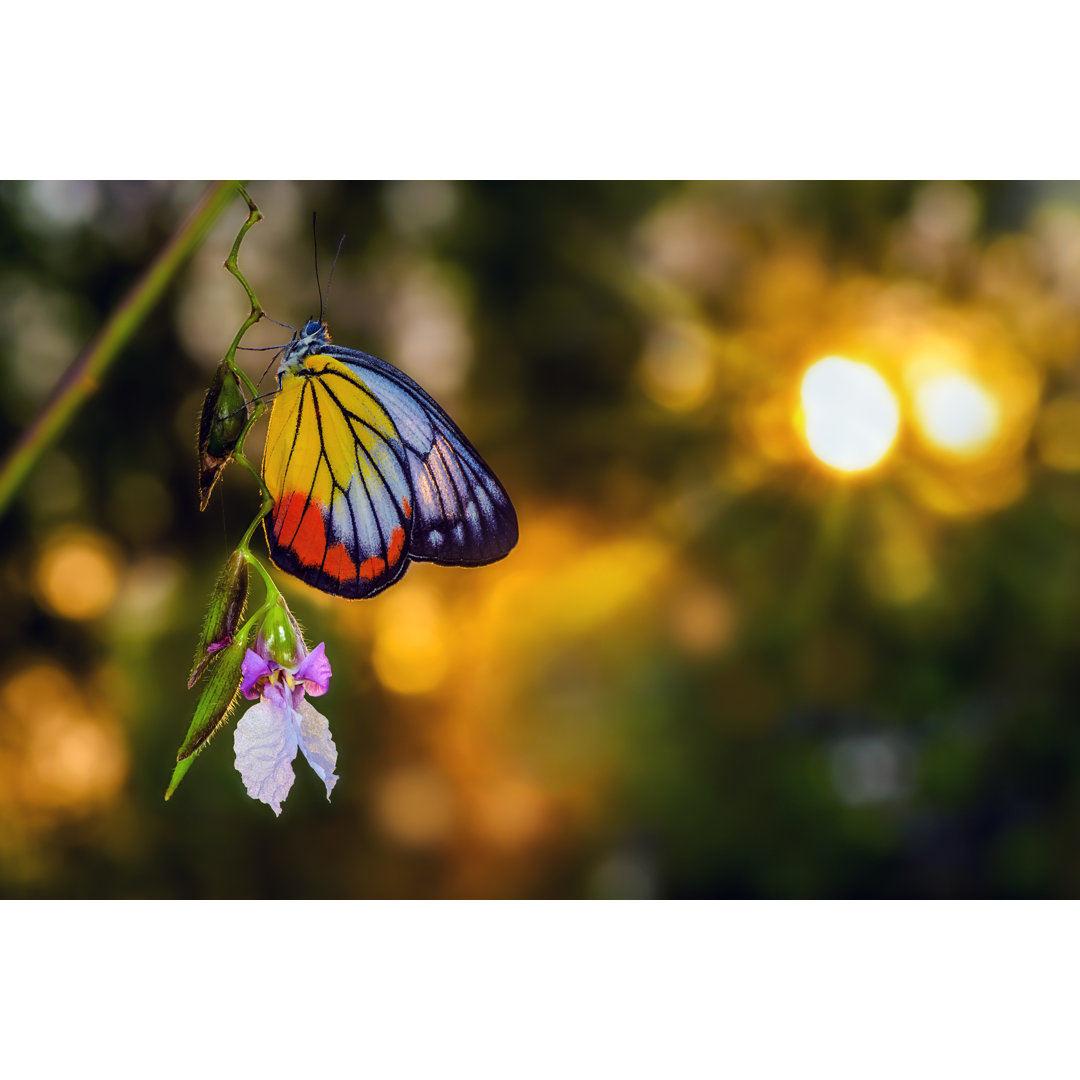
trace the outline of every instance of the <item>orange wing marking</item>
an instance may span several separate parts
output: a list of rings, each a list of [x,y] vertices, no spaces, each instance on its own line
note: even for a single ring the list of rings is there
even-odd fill
[[[343,543],[337,542],[327,550],[326,558],[323,564],[323,572],[339,582],[357,577],[357,567]]]
[[[396,564],[401,555],[405,539],[405,533],[403,528],[399,527],[395,527],[391,533],[390,541],[387,552],[387,563],[392,566]]]
[[[304,494],[294,491],[286,493],[275,512],[274,536],[281,545],[292,550],[301,563],[308,566],[320,566],[328,545],[321,507],[313,501],[308,501]]]
[[[358,578],[362,580],[373,580],[381,576],[386,571],[386,563],[382,558],[376,557],[372,557],[361,562],[358,568],[357,573]]]

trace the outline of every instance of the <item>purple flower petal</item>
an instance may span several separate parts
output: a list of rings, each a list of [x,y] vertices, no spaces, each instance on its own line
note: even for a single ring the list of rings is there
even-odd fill
[[[239,721],[234,736],[236,767],[240,773],[249,796],[267,803],[276,815],[280,815],[282,802],[288,794],[296,777],[291,764],[297,753],[298,741],[297,723],[287,710],[269,701],[261,701],[249,709]]]
[[[314,771],[325,782],[328,801],[332,790],[338,779],[334,772],[337,759],[337,750],[332,738],[327,718],[321,714],[306,700],[302,700],[296,709],[300,722],[299,748]]]
[[[330,664],[325,655],[325,644],[320,642],[312,651],[301,660],[294,673],[294,677],[297,682],[302,682],[307,693],[313,696],[320,696],[327,692],[332,673]]]
[[[261,695],[255,684],[262,678],[269,678],[273,669],[267,661],[249,648],[242,662],[241,669],[243,677],[241,688],[244,697],[250,700],[255,700]]]

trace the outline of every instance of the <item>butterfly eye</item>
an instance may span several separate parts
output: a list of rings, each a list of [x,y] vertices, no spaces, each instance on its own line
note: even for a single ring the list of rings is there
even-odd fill
[[[321,327],[321,323],[316,320],[309,320],[304,327],[301,336],[306,337],[317,333]]]

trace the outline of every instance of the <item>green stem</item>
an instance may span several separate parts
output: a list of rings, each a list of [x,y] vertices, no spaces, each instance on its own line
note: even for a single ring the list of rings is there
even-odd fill
[[[268,495],[264,495],[262,504],[256,516],[249,525],[238,546],[239,550],[249,554],[249,546],[251,538],[254,534],[258,526],[273,507],[273,501],[272,497]],[[257,475],[258,475],[253,468],[252,470]]]
[[[232,457],[254,476],[260,487],[262,498],[261,508],[246,530],[238,547],[251,565],[255,565],[263,578],[270,595],[278,595],[273,583],[259,561],[252,556],[249,549],[250,540],[256,528],[273,506],[273,499],[260,473],[243,453],[246,438],[251,428],[261,415],[265,407],[258,393],[258,389],[250,377],[235,364],[235,354],[244,335],[264,314],[257,296],[239,268],[238,261],[239,249],[248,230],[262,218],[261,212],[241,185],[240,193],[248,205],[249,215],[237,235],[224,267],[238,280],[248,296],[250,309],[248,317],[239,329],[223,360],[243,382],[252,398],[252,407],[246,423],[239,436]]]
[[[264,313],[254,291],[239,269],[238,262],[238,255],[241,244],[249,229],[263,218],[261,212],[243,187],[239,186],[239,192],[249,208],[249,215],[239,230],[229,255],[225,263],[225,268],[238,280],[248,296],[251,312],[236,334],[225,356],[224,360],[243,381],[252,397],[258,398],[258,389],[248,375],[235,365],[235,354],[242,338],[251,327],[262,318]],[[256,402],[256,410],[259,410],[261,403]]]
[[[262,477],[243,452],[246,438],[265,407],[251,378],[235,364],[235,354],[244,335],[264,314],[255,292],[246,280],[238,266],[239,249],[249,229],[262,219],[261,212],[241,185],[238,191],[248,206],[249,214],[237,235],[224,267],[238,280],[248,296],[250,307],[249,315],[237,332],[221,364],[237,377],[251,398],[245,405],[247,417],[229,456],[247,469],[257,480],[261,493],[261,508],[246,530],[237,548],[248,567],[254,567],[264,583],[266,594],[264,603],[237,633],[233,644],[246,641],[257,623],[262,623],[271,609],[283,604],[280,593],[262,562],[252,554],[249,546],[252,535],[274,503]],[[165,797],[170,798],[213,732],[223,723],[240,685],[225,685],[221,696],[209,698],[211,706],[204,708],[207,694],[219,695],[219,687],[212,681],[197,707],[191,727],[179,753],[194,739],[197,748],[175,766]],[[218,683],[239,675],[235,667],[220,669]],[[206,731],[201,726],[208,718],[215,726]],[[204,510],[209,491],[203,491],[202,506]]]
[[[73,362],[36,418],[19,439],[0,466],[0,515],[4,512],[19,487],[47,447],[59,436],[83,402],[97,390],[104,375],[153,308],[184,263],[197,248],[212,224],[235,197],[238,185],[231,181],[219,181],[210,185],[187,219],[181,224],[154,262],[141,276],[98,334]]]
[[[258,571],[267,592],[266,602],[259,610],[260,615],[264,615],[281,595],[266,569],[251,552],[242,546],[239,550],[243,552],[248,566],[254,566]]]
[[[248,469],[256,479],[260,486],[265,505],[262,511],[255,520],[255,525],[273,505],[273,498],[265,484],[260,472],[248,459],[239,448],[233,453],[234,460]]]

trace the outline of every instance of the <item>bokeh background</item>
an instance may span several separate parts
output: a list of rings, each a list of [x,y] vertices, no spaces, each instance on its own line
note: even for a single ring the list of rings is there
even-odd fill
[[[232,207],[0,521],[0,896],[23,897],[1031,897],[1080,895],[1080,186],[1029,183],[366,184],[250,183],[266,218],[245,240],[240,262],[270,315],[293,326],[317,312],[310,215],[317,210],[324,278],[339,236],[345,235],[327,313],[336,340],[395,361],[444,403],[504,482],[518,509],[522,540],[503,563],[471,570],[414,565],[400,584],[369,602],[335,601],[276,573],[310,643],[325,640],[336,676],[323,700],[341,756],[332,803],[302,761],[281,819],[248,798],[233,767],[231,726],[211,743],[167,805],[162,796],[196,699],[184,686],[212,582],[258,505],[254,481],[230,467],[204,515],[197,508],[194,431],[203,391],[247,309],[241,288],[221,267],[245,210]],[[11,446],[72,360],[202,193],[199,183],[0,184],[0,452]],[[281,345],[289,332],[262,323],[246,343]],[[247,353],[243,363],[257,380],[272,353]]]

